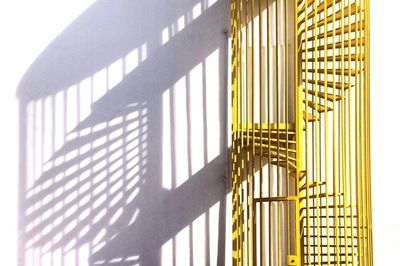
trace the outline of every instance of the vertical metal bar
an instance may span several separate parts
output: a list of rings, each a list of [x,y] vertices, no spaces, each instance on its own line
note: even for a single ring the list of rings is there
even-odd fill
[[[250,106],[249,99],[249,72],[248,63],[249,59],[248,55],[249,43],[248,39],[249,39],[248,33],[249,29],[248,6],[248,1],[243,0],[242,3],[244,6],[240,19],[244,21],[245,33],[244,42],[245,52],[244,50],[245,58],[245,66],[243,71],[245,76],[244,89],[243,87],[245,98],[245,108],[244,112],[245,128],[247,137],[246,150],[246,164],[245,168],[246,184],[247,194],[250,187],[250,175],[251,171],[249,166],[252,165],[252,161],[250,159],[250,147],[251,143],[250,138],[250,129],[249,114],[250,110],[249,104]],[[248,221],[246,226],[247,240],[246,246],[248,255],[250,248],[250,234],[252,229],[250,225],[251,224],[251,218],[248,214]],[[246,201],[247,215],[249,212],[249,202],[248,195],[246,197]],[[241,51],[241,55],[243,56],[243,51]],[[241,25],[241,32],[243,32],[242,27]],[[254,142],[254,139],[251,140]]]
[[[260,167],[259,175],[259,198],[263,197],[263,142],[264,144],[263,137],[263,103],[263,51],[262,44],[263,36],[262,31],[263,33],[262,6],[262,0],[259,0],[258,3],[259,28],[259,102],[260,108],[259,112],[260,120],[260,154],[259,159],[260,159],[259,163]],[[261,265],[264,265],[263,254],[263,243],[264,239],[263,234],[263,204],[261,201],[259,211],[259,217],[260,235],[259,240],[260,245],[260,249],[259,249]],[[257,259],[257,255],[256,244],[253,238],[253,243],[254,248],[253,255],[253,264],[255,264]]]
[[[343,180],[342,165],[342,140],[342,121],[343,103],[343,99],[338,105],[338,123],[337,121],[338,133],[337,137],[338,139],[337,143],[338,145],[338,159],[338,166],[337,170],[338,176],[337,184],[338,188],[338,194],[334,196],[338,198],[339,208],[339,225],[343,232],[340,232],[338,236],[340,248],[339,254],[339,260],[336,265],[339,265],[342,258],[342,247],[346,248],[345,253],[347,253],[347,249],[341,241],[344,233],[346,229],[344,226],[344,217],[342,213],[343,209],[343,189],[342,184]],[[343,29],[345,21],[345,12],[344,14],[345,6],[345,0],[343,0],[340,5],[340,9],[341,15],[339,22],[340,36],[340,52],[339,56],[338,61],[339,68],[341,72],[339,81],[337,85],[338,87],[334,89],[335,93],[337,90],[340,96],[340,97],[344,98],[344,95],[342,93],[341,88],[343,84],[344,75],[343,56],[345,52],[344,47],[345,49],[344,31]]]
[[[236,66],[236,87],[235,108],[236,112],[235,116],[236,124],[236,133],[235,131],[236,137],[235,141],[236,143],[236,148],[235,150],[237,159],[236,164],[236,173],[237,177],[236,186],[237,187],[236,194],[236,203],[237,207],[236,211],[237,221],[237,239],[238,261],[238,266],[240,262],[240,257],[241,235],[241,230],[240,226],[241,222],[240,207],[240,183],[239,179],[240,165],[241,164],[239,156],[240,142],[239,144],[240,139],[239,134],[240,134],[239,127],[239,112],[238,108],[239,102],[239,97],[240,79],[239,81],[240,64],[239,59],[237,55],[239,48],[239,39],[236,32],[235,40],[236,44],[235,58]],[[239,0],[236,3],[235,15],[236,21],[236,28],[238,21],[237,14],[239,6]]]
[[[361,175],[363,182],[363,193],[364,210],[363,214],[364,218],[363,223],[364,224],[363,229],[363,235],[362,239],[364,248],[365,246],[364,257],[364,262],[366,266],[369,260],[368,258],[367,231],[367,222],[369,218],[368,215],[368,195],[366,190],[368,181],[366,179],[366,172],[365,157],[366,155],[365,150],[366,141],[365,136],[366,132],[365,125],[365,87],[366,89],[365,82],[365,76],[363,76],[362,82],[360,88],[360,104],[359,108],[360,116],[361,146],[360,145],[361,153],[360,155],[361,159]],[[365,50],[361,49],[360,60],[363,61],[364,59],[364,54]]]
[[[270,44],[271,38],[270,34],[271,30],[270,25],[270,11],[269,6],[270,2],[268,0],[266,1],[267,23],[268,27],[267,32],[267,86],[267,98],[268,102],[267,103],[268,137],[268,191],[268,196],[271,197],[273,192],[272,183],[271,159],[271,112],[270,107],[271,109],[270,102],[271,98],[270,73],[271,70],[270,65],[271,60],[269,50],[270,52]],[[268,241],[269,253],[269,265],[272,265],[272,233],[271,226],[272,222],[271,213],[272,215],[271,208],[271,203],[268,203],[269,219],[268,225],[269,229],[269,237]]]
[[[239,86],[238,99],[238,104],[237,108],[239,109],[238,114],[238,121],[239,125],[238,125],[240,132],[240,152],[241,154],[244,146],[243,133],[243,110],[242,106],[243,100],[242,101],[243,95],[243,83],[242,78],[243,74],[242,70],[241,53],[242,48],[241,31],[241,18],[240,14],[241,4],[239,1],[237,14],[238,20],[238,31],[239,29],[238,40],[239,45],[238,48],[238,61],[239,69],[238,82]],[[239,265],[243,265],[244,255],[243,251],[244,251],[243,247],[245,239],[244,230],[243,230],[245,225],[244,218],[245,220],[244,213],[244,203],[243,198],[244,200],[243,175],[243,157],[240,153],[239,180],[239,224],[240,228],[239,233],[240,256]]]
[[[300,174],[299,170],[303,165],[302,159],[303,159],[303,111],[302,93],[301,86],[298,84],[301,83],[301,66],[302,62],[301,57],[299,59],[299,47],[302,47],[299,44],[298,32],[300,31],[300,25],[298,22],[298,13],[299,7],[295,0],[292,2],[293,6],[294,13],[293,28],[293,39],[295,44],[293,49],[295,56],[294,64],[293,68],[293,72],[295,76],[294,85],[294,99],[296,122],[296,157],[296,171],[295,194],[297,198],[295,205],[296,212],[295,217],[295,227],[296,249],[296,254],[299,258],[301,255],[300,261],[301,265],[304,265],[304,251],[305,250],[301,249],[305,243],[300,243],[300,222],[300,207],[299,196],[300,192],[299,188],[300,178]],[[304,4],[306,6],[308,1],[306,0]],[[307,7],[305,10],[307,11]]]
[[[325,207],[326,223],[325,228],[326,232],[327,246],[327,256],[328,266],[330,266],[331,262],[330,253],[330,240],[329,217],[329,179],[328,174],[329,176],[328,167],[329,166],[328,159],[328,124],[328,102],[327,95],[328,89],[327,84],[328,80],[327,73],[328,75],[327,68],[328,70],[327,55],[328,55],[327,48],[328,39],[327,34],[328,29],[327,22],[327,4],[324,0],[324,134],[325,138],[324,141],[325,147],[324,145],[325,159],[324,165],[325,171],[325,201],[326,209]],[[333,3],[333,15],[334,13],[334,9],[335,5]]]
[[[361,235],[363,251],[363,264],[367,266],[368,255],[368,251],[366,245],[366,240],[367,234],[366,236],[367,226],[366,221],[367,217],[366,200],[367,197],[366,192],[365,167],[364,162],[364,144],[365,146],[364,138],[364,134],[365,134],[363,126],[364,117],[363,114],[363,99],[365,87],[365,73],[361,79],[361,83],[358,89],[359,96],[358,97],[358,110],[359,118],[358,116],[359,121],[360,143],[359,150],[360,154],[359,158],[360,166],[360,176],[362,189],[361,190],[362,196],[361,194],[362,200],[361,208],[362,212],[362,233]],[[365,51],[361,48],[362,52]]]
[[[365,77],[366,104],[366,128],[367,138],[366,142],[367,152],[367,177],[368,183],[367,188],[368,192],[369,206],[368,214],[369,220],[368,226],[369,250],[369,265],[373,266],[373,246],[372,242],[373,238],[372,231],[372,221],[371,186],[370,151],[370,96],[370,0],[364,0],[364,11],[365,17],[363,21],[364,25],[365,50],[364,64],[365,69],[364,73]]]
[[[250,152],[249,150],[250,144],[249,116],[249,91],[248,86],[249,82],[248,73],[248,30],[249,25],[248,14],[248,2],[243,0],[241,5],[244,6],[243,10],[240,16],[241,22],[244,18],[245,36],[244,44],[245,50],[245,65],[244,69],[245,83],[243,88],[245,97],[245,105],[246,109],[244,112],[245,128],[247,137],[246,150],[246,164],[245,169],[247,194],[250,186],[250,172],[249,168],[252,163],[249,156]],[[248,240],[249,238],[251,229],[249,221],[247,219],[246,231]],[[247,213],[249,212],[248,195],[246,197],[246,203]],[[247,250],[247,254],[250,248],[249,245],[250,242],[249,239],[247,244],[246,242]],[[240,30],[242,35],[243,30],[242,29],[243,27],[240,23]],[[243,56],[243,51],[241,51],[241,56]],[[254,137],[251,141],[254,142]],[[247,217],[250,219],[252,217]],[[244,264],[244,257],[243,262]]]
[[[346,185],[347,187],[346,173],[346,167],[345,132],[345,114],[346,110],[345,99],[340,102],[340,125],[341,149],[341,176],[343,195],[343,206],[344,228],[344,232],[345,242],[344,240],[345,248],[345,260],[346,266],[348,266],[348,257],[349,253],[348,246],[348,236],[347,203],[347,193]],[[341,22],[341,40],[342,44],[341,63],[341,94],[343,100],[345,97],[344,87],[345,85],[345,71],[346,67],[345,62],[345,51],[344,42],[347,33],[348,41],[350,42],[350,36],[349,32],[345,33],[345,26],[346,20],[343,14]],[[347,28],[349,31],[351,22],[349,16],[347,16]],[[348,10],[350,13],[350,4],[348,0],[343,4],[346,5],[347,3]],[[350,56],[350,51],[347,51],[349,58]],[[342,13],[344,14],[344,8],[343,7]]]
[[[337,188],[337,155],[336,140],[337,136],[336,117],[336,61],[336,30],[333,30],[333,39],[332,43],[333,51],[333,95],[333,116],[332,121],[333,135],[332,140],[333,138],[333,167],[332,165],[333,173],[333,190],[334,212],[334,219],[335,241],[335,257],[336,265],[339,265],[340,259],[340,252],[341,250],[339,246],[339,231],[338,204],[337,197],[338,193]],[[333,16],[333,29],[337,28],[336,27],[336,12],[334,8],[332,16]],[[341,1],[339,1],[340,5],[339,6],[341,13],[342,5]],[[336,7],[336,0],[334,0],[334,7]]]
[[[364,151],[365,155],[364,162],[364,172],[366,182],[365,186],[366,194],[366,229],[367,229],[365,242],[367,246],[367,251],[368,258],[367,263],[372,264],[371,260],[372,256],[372,243],[370,242],[372,238],[371,223],[371,186],[371,182],[369,168],[369,129],[369,44],[369,1],[365,1],[365,7],[366,9],[364,23],[367,24],[364,29],[368,27],[365,31],[366,44],[365,46],[363,55],[365,65],[364,80],[364,111],[363,109],[364,117]]]
[[[251,194],[253,183],[253,179],[251,178],[253,171],[248,169],[251,167],[253,170],[254,164],[254,157],[249,157],[249,149],[250,145],[255,146],[255,141],[254,127],[252,127],[252,134],[251,139],[249,130],[250,125],[248,120],[249,108],[249,91],[248,87],[249,81],[248,56],[247,55],[249,47],[248,38],[247,33],[248,35],[249,20],[245,16],[246,38],[245,44],[246,54],[246,68],[245,66],[246,85],[243,90],[244,90],[245,99],[244,100],[245,105],[244,116],[244,122],[247,132],[248,140],[252,139],[246,143],[246,162],[247,160],[246,169],[246,195],[245,197],[247,221],[246,228],[246,238],[247,242],[245,243],[246,249],[245,256],[247,260],[243,259],[243,265],[250,263],[251,255],[250,257],[252,246],[252,239],[254,235],[253,220],[253,207],[252,203],[254,198],[252,192]],[[246,15],[248,6],[246,1]],[[251,75],[254,74],[252,70]],[[253,21],[252,26],[253,28]]]
[[[351,243],[352,259],[352,263],[356,263],[355,250],[355,243],[354,234],[355,220],[356,216],[353,212],[353,178],[354,178],[352,173],[353,169],[352,162],[352,157],[353,153],[352,148],[353,143],[352,138],[352,124],[351,120],[352,116],[352,95],[351,86],[348,89],[348,113],[347,119],[348,125],[348,140],[349,160],[348,164],[349,170],[350,200],[349,204],[350,210],[350,218]],[[359,23],[358,22],[358,18],[360,18],[358,12],[358,7],[357,2],[354,3],[356,4],[355,17],[356,26],[355,33],[355,56],[356,54],[355,63],[355,70],[357,74],[359,61],[358,60],[359,51],[358,48],[358,34],[360,33],[358,27]],[[349,55],[348,75],[349,85],[351,85],[351,79],[352,66]],[[352,48],[351,40],[351,36],[349,36],[348,46],[349,54],[351,54]],[[359,87],[358,86],[357,80],[355,80],[355,88]],[[351,18],[351,9],[348,16]]]
[[[277,168],[276,166],[277,172],[277,196],[280,197],[280,176],[281,158],[279,149],[280,145],[280,139],[279,120],[280,116],[279,95],[279,6],[279,0],[276,0],[275,4],[275,17],[276,21],[275,38],[276,45],[275,54],[275,75],[276,83],[275,81],[276,97],[276,113],[277,135]],[[281,233],[280,226],[280,207],[281,203],[277,201],[277,261],[277,266],[281,265],[281,241],[280,237]]]
[[[348,218],[347,214],[348,202],[347,197],[348,199],[347,190],[348,186],[347,169],[347,162],[346,139],[346,131],[347,127],[346,118],[347,107],[346,104],[346,100],[343,99],[341,102],[342,106],[341,115],[342,122],[341,126],[342,132],[341,137],[342,135],[342,168],[343,190],[343,201],[344,223],[345,229],[344,233],[345,241],[345,257],[346,265],[349,265],[349,256],[348,229]],[[348,43],[352,42],[351,41],[351,5],[350,0],[347,0],[347,8],[348,12],[347,19],[347,24],[346,26],[347,32],[345,32],[344,27],[345,19],[343,25],[342,23],[343,38],[347,37]],[[342,67],[341,94],[344,98],[345,94],[344,87],[344,83],[346,79],[345,74],[346,67],[345,56],[346,55],[342,54]],[[351,45],[347,50],[347,69],[350,70],[351,56]],[[351,84],[349,79],[348,82],[348,90],[352,89],[351,88]],[[351,215],[349,219],[352,219]]]
[[[358,106],[357,110],[358,114],[358,129],[360,134],[359,137],[359,167],[360,167],[359,171],[360,175],[361,191],[361,211],[362,215],[361,218],[362,228],[361,241],[363,250],[362,251],[363,257],[362,264],[366,265],[367,254],[367,250],[365,244],[365,236],[366,226],[365,219],[366,215],[365,202],[366,195],[365,194],[365,181],[364,177],[363,154],[364,139],[363,134],[364,134],[363,129],[363,122],[362,105],[363,91],[365,87],[364,77],[361,77],[361,83],[358,89]]]
[[[358,234],[357,232],[358,239],[357,241],[359,257],[359,261],[360,265],[365,265],[363,261],[365,257],[365,253],[363,249],[363,240],[362,242],[364,226],[363,221],[363,212],[362,183],[360,164],[360,141],[361,141],[359,137],[361,133],[359,125],[359,107],[360,87],[362,87],[362,79],[361,75],[357,73],[357,80],[355,90],[355,129],[356,133],[355,138],[356,172],[357,196],[358,218],[357,216],[358,224]],[[360,53],[362,49],[360,46]]]
[[[285,146],[286,152],[286,174],[285,172],[286,180],[285,179],[286,187],[286,197],[290,197],[289,186],[289,163],[288,159],[289,155],[288,149],[289,151],[288,128],[289,124],[288,113],[288,83],[289,79],[288,74],[288,43],[287,32],[288,28],[287,27],[288,19],[287,12],[288,14],[287,7],[287,1],[284,1],[284,35],[285,67],[285,91],[284,95],[285,99],[285,120],[286,130],[285,134],[286,140],[285,138],[286,148]],[[286,214],[285,212],[286,220],[286,224],[285,228],[286,236],[286,259],[290,253],[290,224],[289,213],[290,201],[286,201],[285,205]]]
[[[244,205],[246,202],[244,199],[244,183],[246,173],[245,169],[247,169],[248,161],[243,155],[245,144],[245,140],[248,144],[248,134],[246,139],[245,137],[244,130],[244,117],[245,113],[243,109],[243,104],[246,97],[244,90],[244,84],[242,56],[243,43],[242,30],[242,17],[243,1],[239,0],[237,16],[238,20],[238,31],[239,47],[237,56],[239,59],[239,67],[240,65],[239,78],[240,83],[239,104],[238,106],[239,110],[240,146],[241,158],[240,172],[240,176],[241,176],[239,185],[240,191],[240,230],[241,239],[240,240],[240,264],[243,265],[244,259],[244,243],[246,238],[244,228],[247,228],[248,223],[248,219],[245,215],[247,208],[247,203],[246,206],[246,210]]]
[[[311,241],[310,210],[310,197],[309,193],[310,189],[309,184],[310,175],[309,160],[309,131],[308,126],[309,118],[308,107],[309,101],[307,92],[308,88],[309,63],[308,60],[309,53],[308,46],[308,21],[309,23],[308,14],[308,0],[306,0],[305,17],[305,36],[304,40],[305,44],[305,51],[304,55],[305,63],[305,73],[304,71],[305,88],[306,92],[304,97],[306,102],[305,105],[305,109],[304,113],[305,119],[305,146],[306,180],[306,205],[307,227],[307,261],[309,266],[311,265]],[[299,90],[301,95],[303,95],[303,92]],[[301,64],[304,62],[302,60]]]
[[[255,33],[254,26],[255,21],[254,10],[254,0],[251,0],[251,26],[252,24],[251,31],[251,44],[252,48],[251,53],[251,80],[252,98],[251,102],[252,102],[251,106],[252,110],[252,133],[253,137],[252,148],[252,154],[251,158],[252,162],[252,174],[250,184],[251,182],[251,193],[253,199],[254,197],[255,172],[255,163],[256,159],[255,146],[255,130],[256,132],[255,123],[255,84],[254,73],[255,69],[254,64],[255,55],[254,57],[255,48],[255,44],[254,37]],[[254,213],[253,211],[251,215],[252,223],[252,227],[253,227],[255,216],[254,218]],[[253,232],[254,232],[253,236],[255,239],[255,228],[252,228]],[[255,245],[252,249],[256,249]],[[250,255],[250,251],[248,255],[249,257]],[[260,133],[261,135],[261,130]]]
[[[234,248],[233,257],[233,264],[238,265],[239,256],[238,255],[238,243],[239,245],[238,236],[238,215],[237,182],[237,117],[237,70],[238,66],[236,52],[237,54],[237,27],[236,12],[238,0],[231,2],[231,8],[232,18],[231,22],[232,32],[232,124],[233,122],[232,129],[232,176],[233,180],[232,185],[232,203],[233,211],[232,209],[233,222],[232,227],[233,231],[232,240],[233,250]]]
[[[319,184],[319,163],[315,161],[319,158],[319,134],[318,127],[320,119],[316,108],[318,93],[318,71],[317,73],[318,67],[318,45],[317,40],[318,37],[316,23],[317,25],[317,1],[314,1],[313,10],[314,8],[313,24],[315,25],[313,29],[314,40],[313,44],[314,48],[313,54],[314,62],[313,66],[314,68],[314,90],[313,101],[315,105],[315,108],[312,108],[312,113],[315,117],[315,121],[313,126],[314,144],[313,155],[315,154],[313,162],[313,170],[315,170],[314,175],[313,181],[317,184],[315,187],[316,191],[316,195],[315,199],[316,207],[315,206],[316,215],[314,212],[314,226],[316,219],[317,243],[317,259],[318,265],[321,265],[321,248],[320,225],[320,208],[319,203],[320,199],[318,182]],[[315,246],[315,240],[314,243]]]
[[[320,245],[320,250],[318,251],[321,263],[324,257],[322,252],[323,250],[323,236],[322,231],[323,227],[322,222],[323,220],[322,209],[323,194],[321,193],[320,186],[322,178],[322,148],[323,144],[322,133],[322,115],[321,110],[317,110],[319,120],[318,127],[317,142],[318,140],[318,155],[314,158],[316,158],[316,165],[318,166],[318,170],[315,179],[315,185],[317,197],[317,217],[319,224],[319,232],[318,230]],[[317,12],[319,16],[314,16],[318,19],[317,25],[312,25],[319,29],[319,35],[318,33],[319,42],[318,46],[321,47],[326,39],[326,35],[327,29],[323,23],[324,28],[318,27],[320,21],[325,21],[322,17],[323,8],[321,11],[321,7],[325,8],[325,1],[319,3]],[[323,83],[321,82],[323,73],[319,72],[323,69],[325,59],[322,60],[320,59],[325,57],[324,51],[319,48],[319,52],[317,55],[319,63],[316,67],[316,71],[319,73],[319,77],[315,77],[318,82],[318,88],[314,92],[318,94],[322,93]],[[317,96],[319,97],[315,97],[315,108],[319,108],[323,106],[321,97]],[[321,34],[324,37],[320,38]]]

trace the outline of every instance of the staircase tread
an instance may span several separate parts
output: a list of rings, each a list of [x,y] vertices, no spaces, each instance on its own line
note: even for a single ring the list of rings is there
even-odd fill
[[[329,238],[347,239],[353,239],[355,240],[360,239],[364,239],[367,237],[363,236],[358,237],[355,235],[353,235],[353,238],[351,235],[347,236],[339,235],[340,236],[333,235],[329,235]],[[319,235],[319,239],[320,238],[328,238],[328,236],[326,235]],[[310,237],[317,238],[318,238],[318,236],[315,234],[311,234]],[[303,235],[304,237],[308,237],[308,235],[306,234]]]
[[[344,229],[347,228],[343,225],[338,225],[337,228],[340,229]],[[337,227],[333,225],[329,226],[328,227],[328,228],[333,229],[334,229]],[[352,226],[348,226],[346,227],[351,229],[351,227],[356,228],[357,228],[359,227],[354,225]],[[308,227],[313,228],[317,228],[317,226],[315,225],[311,225]],[[368,227],[366,226],[360,226],[360,228],[365,229]],[[326,226],[320,226],[321,228],[323,228],[321,227],[326,228]],[[307,225],[305,225],[304,228],[307,229]]]
[[[326,182],[312,182],[308,182],[306,183],[300,187],[300,190],[303,190],[307,188],[307,184],[309,185],[309,188],[315,188],[317,185],[317,183],[318,183],[319,186],[326,185]]]
[[[272,151],[271,152],[271,159],[278,159],[278,157],[282,160],[286,162],[286,159],[288,159],[289,163],[295,163],[296,161],[296,157],[286,156],[286,154],[279,153]],[[263,157],[269,157],[268,154],[268,150],[263,150]]]
[[[350,74],[351,76],[355,76],[360,73],[360,70],[358,68],[357,70],[353,69],[349,70],[350,69],[345,69],[343,70],[339,68],[338,69],[328,68],[329,69],[320,68],[316,69],[310,68],[307,71],[307,72],[312,73],[325,74],[332,75],[334,74],[338,76],[342,76],[342,72],[344,76],[348,76]],[[306,72],[304,69],[303,72]]]
[[[286,161],[282,161],[282,160],[278,162],[277,159],[276,161],[272,161],[271,164],[284,168],[288,168],[286,164],[287,163]],[[289,162],[289,170],[294,170],[295,172],[296,168],[296,165],[292,163],[289,160],[288,164]]]
[[[332,260],[334,261],[329,261],[329,264],[327,261],[315,262],[305,262],[307,266],[308,265],[324,265],[333,264],[331,265],[337,264],[339,263],[340,265],[345,264],[352,265],[352,262],[350,261],[338,261]]]
[[[327,196],[330,197],[339,196],[343,196],[343,193],[336,193],[336,195],[333,193],[328,193],[328,195],[327,195],[324,193],[319,195],[318,194],[319,198],[326,198]],[[315,198],[318,196],[316,195],[309,195],[308,198]],[[307,198],[306,194],[305,196],[301,196],[300,199],[307,199]]]
[[[342,14],[342,10],[337,11],[335,14],[332,14],[328,16],[318,20],[314,23],[313,21],[313,24],[308,26],[307,29],[314,29],[315,27],[319,27],[325,25],[325,23],[330,24],[335,20],[337,21],[343,18],[342,17],[342,16],[347,17],[349,14],[349,10],[347,9],[346,8]],[[351,13],[355,13],[355,12],[359,6],[356,2],[351,5],[351,9],[350,11]],[[307,15],[307,19],[312,19],[315,15],[315,11],[314,9],[308,14]],[[299,24],[303,24],[306,20],[306,16],[304,14],[304,17],[300,20]],[[301,34],[305,32],[305,25],[304,28],[300,31],[300,35]]]
[[[320,104],[313,101],[309,99],[307,100],[303,100],[303,101],[306,105],[307,103],[309,107],[316,110],[317,112],[321,113],[327,111],[332,111],[333,109],[331,107]]]
[[[338,209],[341,210],[344,208],[345,208],[348,210],[350,207],[350,206],[346,206],[346,207],[342,204],[338,204],[336,207],[341,209]],[[328,209],[334,209],[335,207],[334,205],[328,205]],[[326,209],[327,206],[325,204],[324,206],[320,206],[321,209]],[[316,209],[316,206],[309,206],[308,208],[312,209]],[[356,206],[352,206],[354,208],[356,208]],[[307,207],[303,207],[301,208],[305,208]]]
[[[313,89],[307,89],[309,90],[304,89],[303,91],[308,93],[308,94],[313,96],[318,95],[316,96],[322,99],[325,99],[325,92],[312,90]],[[338,101],[342,99],[342,96],[330,93],[326,93],[327,100],[333,102],[334,100]]]
[[[331,62],[334,61],[338,62],[342,61],[342,60],[347,62],[349,59],[350,61],[363,60],[364,58],[364,54],[360,53],[362,54],[354,54],[348,55],[348,54],[332,56],[323,56],[312,57],[308,57],[308,62],[310,63],[315,61],[319,62],[323,62],[326,60],[327,62]],[[305,60],[303,59],[302,61],[304,62]]]
[[[287,142],[290,144],[294,144],[297,142],[294,140],[288,139],[286,142],[286,138],[282,139],[281,137],[279,140],[279,142],[277,138],[271,138],[271,139],[266,136],[267,137],[262,137],[262,142],[265,143],[271,142],[272,143],[277,142],[281,143],[280,142],[286,143]],[[251,136],[243,135],[243,138],[247,140],[248,138],[249,140],[253,139],[253,136]],[[260,138],[260,136],[254,136],[254,139],[259,140]],[[278,144],[281,145],[283,144]]]
[[[314,122],[319,120],[318,118],[310,113],[304,111],[303,113],[303,117],[304,121],[307,121],[307,117],[308,118],[308,122]]]
[[[326,82],[323,80],[319,80],[307,79],[309,80],[303,79],[303,82],[307,82],[307,83],[312,85],[325,86],[326,84],[326,87],[332,88],[336,89],[341,90],[342,88],[346,90],[349,88],[349,84],[345,82],[343,82],[343,86],[342,87],[342,82],[336,81],[338,82],[334,82],[330,81]]]
[[[342,42],[340,41],[333,43],[327,44],[326,50],[330,50],[334,48],[336,49],[340,49],[342,48],[342,44],[346,49],[348,46],[355,47],[356,45],[361,46],[365,45],[364,44],[364,40],[354,39],[353,38],[350,42],[347,40]],[[325,50],[325,46],[323,45],[319,45],[318,43],[318,45],[314,47],[314,45],[307,46],[307,52],[312,52],[316,50],[319,51]],[[305,48],[301,50],[303,51],[301,52],[306,53],[306,49]]]
[[[351,30],[351,33],[353,33],[364,30],[363,29],[363,25],[362,21],[360,22],[352,23],[350,26],[348,25],[343,26],[343,30],[342,27],[339,27],[334,30],[330,30],[324,33],[318,34],[319,35],[310,34],[310,37],[307,37],[308,42],[309,41],[313,41],[316,39],[321,39],[325,38],[325,34],[327,37],[331,37],[334,35],[338,36],[342,34],[342,31],[344,31],[344,35],[347,35]],[[311,30],[313,29],[309,29],[307,30]]]

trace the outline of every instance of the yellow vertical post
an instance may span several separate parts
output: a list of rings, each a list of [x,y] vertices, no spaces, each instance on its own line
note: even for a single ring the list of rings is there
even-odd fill
[[[263,0],[258,0],[258,6],[259,28],[259,104],[260,142],[259,171],[259,197],[263,196],[264,175],[263,170],[263,146],[264,140],[262,132],[264,131],[263,122],[263,99],[264,95],[263,90],[263,59],[264,61],[263,52],[263,29],[262,8],[262,4]],[[258,239],[260,244],[259,245],[260,262],[262,266],[264,263],[264,259],[262,255],[263,251],[264,244],[263,223],[263,204],[261,203],[259,207],[259,219],[260,235]],[[257,243],[256,239],[253,239],[253,265],[256,261],[257,255]],[[254,224],[254,230],[256,227]]]

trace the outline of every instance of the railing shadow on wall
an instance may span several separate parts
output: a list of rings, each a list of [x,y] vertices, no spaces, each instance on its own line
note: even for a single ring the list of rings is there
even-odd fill
[[[25,74],[20,83],[17,94],[20,102],[20,122],[19,265],[225,265],[225,200],[227,191],[226,178],[226,137],[227,39],[223,32],[229,25],[229,0],[213,1],[97,1],[56,38],[36,60]]]

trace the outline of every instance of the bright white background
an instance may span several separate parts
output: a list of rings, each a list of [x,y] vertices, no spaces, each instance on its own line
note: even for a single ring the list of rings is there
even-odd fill
[[[386,0],[371,0],[371,108],[372,164],[373,219],[374,239],[374,261],[376,266],[399,265],[400,241],[400,173],[397,169],[400,164],[400,143],[399,139],[400,121],[400,85],[399,81],[400,75],[400,23],[399,19],[400,1]]]
[[[399,265],[398,260],[400,249],[400,172],[398,168],[400,164],[400,142],[399,137],[400,129],[400,22],[399,17],[400,1],[388,0],[371,0],[371,119],[372,153],[373,218],[374,234],[374,261],[376,266]],[[18,105],[15,89],[21,77],[26,69],[35,58],[58,33],[63,28],[93,2],[88,0],[70,1],[0,1],[0,119],[1,123],[0,138],[0,208],[1,212],[0,227],[0,251],[1,265],[16,265],[17,235],[17,206],[18,168]],[[37,27],[42,27],[43,36],[29,35]],[[53,15],[45,11],[50,7],[60,11]],[[40,17],[30,21],[29,17]]]

